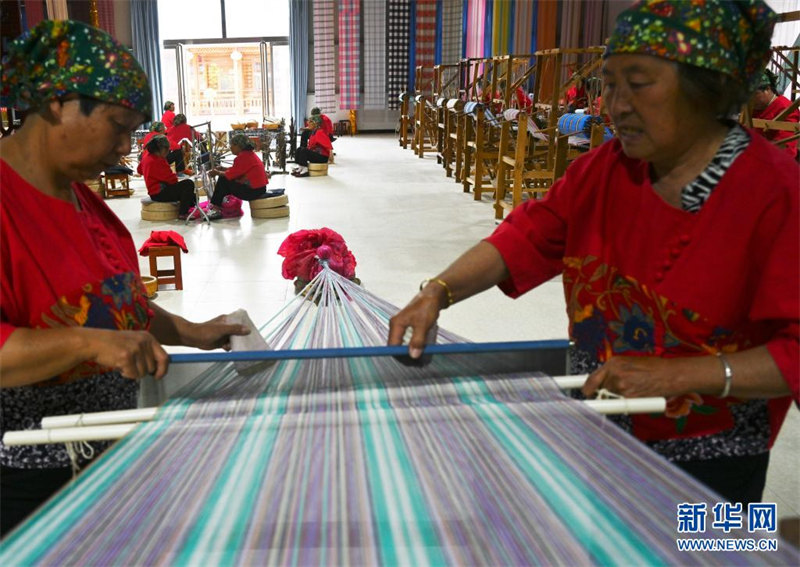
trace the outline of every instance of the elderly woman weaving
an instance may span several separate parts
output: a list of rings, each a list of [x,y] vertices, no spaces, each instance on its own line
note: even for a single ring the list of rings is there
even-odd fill
[[[389,343],[399,345],[407,328],[414,328],[409,347],[412,356],[420,356],[426,334],[443,308],[495,285],[514,298],[561,273],[563,280],[572,341],[571,364],[573,373],[590,373],[582,392],[591,396],[601,387],[628,397],[665,396],[670,400],[665,416],[645,415],[622,419],[623,426],[660,453],[732,501],[751,502],[761,498],[771,446],[800,385],[798,343],[798,298],[800,169],[786,154],[730,120],[754,89],[768,55],[775,14],[761,1],[649,1],[637,3],[620,14],[603,59],[603,97],[619,138],[577,159],[542,201],[529,201],[517,209],[487,238],[425,284],[415,298],[392,319]]]
[[[15,134],[0,140],[0,377],[0,432],[38,427],[42,416],[134,408],[137,402],[137,378],[152,373],[158,379],[166,373],[168,358],[161,344],[179,344],[207,349],[226,346],[231,334],[247,334],[246,327],[223,324],[217,319],[201,324],[191,323],[147,302],[131,235],[106,205],[82,183],[131,152],[131,132],[151,115],[149,80],[129,51],[98,29],[73,21],[45,21],[10,44],[2,68],[2,103],[27,112],[22,126]],[[0,445],[0,519],[4,534],[71,479],[70,459],[63,445],[12,448]],[[95,455],[105,446],[92,443]]]

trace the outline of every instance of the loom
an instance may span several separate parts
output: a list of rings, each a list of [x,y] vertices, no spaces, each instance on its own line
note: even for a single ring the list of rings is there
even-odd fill
[[[552,379],[538,372],[503,372],[504,352],[466,355],[436,353],[425,366],[406,365],[392,356],[284,358],[248,377],[237,373],[232,362],[217,362],[120,441],[6,539],[0,552],[1,564],[62,565],[376,565],[509,564],[615,565],[709,564],[732,565],[796,564],[798,558],[787,544],[770,553],[688,554],[676,550],[676,505],[685,502],[715,502],[720,499],[582,403],[566,396]],[[372,348],[384,343],[393,306],[325,267],[301,294],[263,327],[262,335],[276,351]],[[458,336],[439,329],[436,348],[464,345]],[[762,538],[762,534],[733,529],[730,533],[708,533],[703,537]]]

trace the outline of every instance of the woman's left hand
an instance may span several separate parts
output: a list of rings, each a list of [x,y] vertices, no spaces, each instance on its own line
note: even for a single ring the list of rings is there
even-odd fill
[[[226,350],[230,350],[230,339],[231,335],[249,335],[250,329],[246,326],[238,324],[230,324],[225,322],[225,315],[221,315],[203,323],[193,323],[188,331],[187,345],[206,350],[210,350],[218,348],[222,348]]]
[[[602,366],[590,374],[581,391],[587,397],[594,396],[600,388],[625,397],[648,397],[657,396],[670,397],[680,395],[693,390],[684,386],[683,376],[686,376],[687,364],[708,364],[710,358],[712,363],[719,364],[713,357],[687,358],[668,358],[633,356],[613,356]]]

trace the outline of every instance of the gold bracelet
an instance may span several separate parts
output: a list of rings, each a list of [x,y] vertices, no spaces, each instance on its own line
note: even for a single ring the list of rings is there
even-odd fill
[[[732,384],[733,372],[731,365],[725,357],[722,352],[717,352],[716,355],[722,364],[723,366],[725,382],[722,392],[717,396],[720,398],[724,398],[728,396],[730,392]]]
[[[446,282],[439,278],[429,278],[421,282],[419,290],[422,290],[427,284],[432,282],[441,285],[444,289],[446,293],[447,299],[447,304],[445,308],[448,307],[454,303],[453,295],[449,286]]]

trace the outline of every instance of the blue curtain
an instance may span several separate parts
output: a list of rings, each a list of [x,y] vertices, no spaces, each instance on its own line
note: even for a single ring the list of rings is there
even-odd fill
[[[309,23],[309,7],[311,3],[305,0],[290,0],[290,29],[289,44],[290,48],[291,94],[291,111],[295,122],[295,126],[298,131],[303,126],[307,110],[309,47],[308,41],[310,36]]]
[[[153,104],[153,120],[159,120],[163,108],[163,102],[159,45],[158,20],[157,2],[150,0],[131,0],[131,26],[134,57],[139,61],[149,78],[151,87]]]

